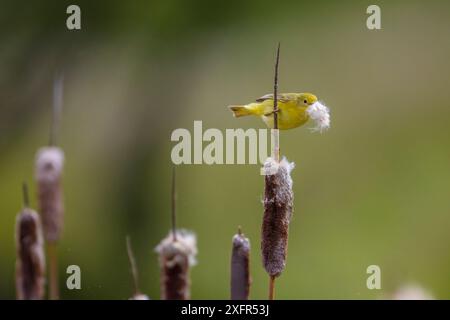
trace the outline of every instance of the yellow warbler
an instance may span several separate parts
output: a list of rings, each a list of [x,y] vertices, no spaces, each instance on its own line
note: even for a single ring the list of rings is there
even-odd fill
[[[286,93],[278,95],[278,128],[282,130],[290,129],[298,127],[306,123],[311,117],[317,124],[316,129],[320,131],[324,129],[328,129],[330,121],[329,112],[328,108],[319,102],[316,96],[310,93]],[[273,94],[267,94],[256,100],[256,102],[244,105],[231,105],[229,107],[235,117],[239,117],[243,116],[252,115],[261,117],[269,128],[273,128],[273,107],[274,103]]]

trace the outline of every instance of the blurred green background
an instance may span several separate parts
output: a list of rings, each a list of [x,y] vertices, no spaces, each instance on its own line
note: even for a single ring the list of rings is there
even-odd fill
[[[170,227],[171,132],[177,128],[193,128],[193,120],[203,120],[203,128],[263,128],[263,122],[255,118],[234,119],[225,106],[250,101],[272,91],[273,66],[276,43],[281,41],[280,92],[313,92],[332,109],[332,129],[324,134],[311,134],[306,127],[281,133],[282,153],[297,164],[293,173],[296,210],[291,224],[287,268],[278,281],[276,294],[278,299],[374,299],[386,296],[404,284],[417,283],[440,299],[450,299],[450,37],[450,3],[446,1],[375,1],[381,7],[382,30],[372,32],[366,28],[366,7],[374,2],[370,1],[161,1],[76,1],[82,12],[82,31],[68,31],[65,26],[67,1],[42,1],[38,2],[0,1],[0,299],[14,299],[15,215],[21,208],[21,182],[26,179],[34,194],[33,171],[35,151],[48,141],[54,73],[64,70],[65,92],[60,144],[66,155],[64,181],[66,210],[65,229],[60,249],[60,280],[63,299],[126,299],[133,293],[124,237],[130,234],[139,269],[141,290],[154,299],[159,299],[159,269],[154,248]],[[251,266],[253,281],[250,298],[267,298],[268,278],[262,267],[259,248],[263,184],[258,165],[185,165],[178,167],[178,225],[197,232],[200,263],[192,269],[192,298],[197,299],[228,299],[231,238],[240,224],[252,243]],[[82,271],[82,291],[64,289],[67,265],[78,264]],[[366,268],[373,263],[382,267],[382,290],[366,289]]]

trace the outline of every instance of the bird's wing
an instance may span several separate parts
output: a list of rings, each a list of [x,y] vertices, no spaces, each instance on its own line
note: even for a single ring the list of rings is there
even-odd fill
[[[296,98],[294,95],[290,94],[278,94],[278,101],[282,102],[286,102],[296,100]],[[256,102],[262,102],[266,100],[273,100],[274,96],[273,94],[267,94],[263,96],[257,99],[256,98]]]

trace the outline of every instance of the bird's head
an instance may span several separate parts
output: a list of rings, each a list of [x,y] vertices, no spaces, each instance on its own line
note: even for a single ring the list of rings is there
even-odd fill
[[[297,99],[297,103],[299,106],[303,106],[307,107],[313,104],[318,101],[317,97],[313,94],[309,93],[299,93]]]

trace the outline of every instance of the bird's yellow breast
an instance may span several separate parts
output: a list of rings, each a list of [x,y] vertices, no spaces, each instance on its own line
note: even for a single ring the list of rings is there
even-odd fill
[[[287,102],[278,102],[278,106],[279,110],[278,115],[278,128],[281,130],[289,129],[298,127],[304,124],[309,118],[308,114],[306,112],[307,107],[303,106],[298,106],[296,101],[289,101]],[[270,113],[273,109],[273,100],[270,99],[263,102],[261,104],[264,110],[264,114]],[[262,115],[263,120],[269,128],[273,128],[274,121],[273,118],[273,114],[268,116]]]

